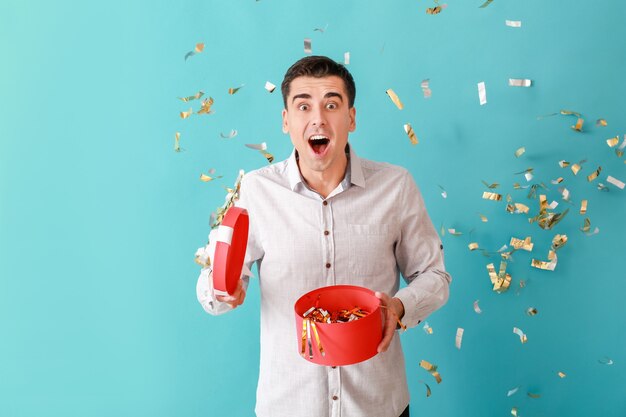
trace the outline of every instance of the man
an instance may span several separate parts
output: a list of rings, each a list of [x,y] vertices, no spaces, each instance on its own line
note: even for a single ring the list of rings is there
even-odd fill
[[[289,159],[249,173],[242,179],[239,205],[248,209],[250,224],[249,240],[246,257],[247,267],[257,262],[261,297],[260,372],[257,393],[256,414],[261,417],[318,417],[322,416],[363,417],[389,417],[408,416],[409,397],[402,349],[395,330],[398,317],[409,327],[414,326],[447,301],[450,279],[443,264],[443,247],[426,211],[421,195],[409,173],[404,168],[358,158],[348,142],[348,135],[356,128],[355,89],[354,80],[346,68],[326,57],[310,56],[297,61],[287,72],[282,85],[284,108],[282,115],[283,132],[289,134],[295,149]],[[337,284],[357,285],[380,291],[375,294],[387,308],[382,340],[376,356],[358,364],[341,367],[324,367],[300,358],[295,328],[294,303],[301,295],[316,288]],[[244,277],[234,295],[229,297],[213,296],[210,268],[205,268],[198,279],[197,297],[207,313],[221,314],[243,303],[248,278]],[[400,272],[408,285],[399,291]]]

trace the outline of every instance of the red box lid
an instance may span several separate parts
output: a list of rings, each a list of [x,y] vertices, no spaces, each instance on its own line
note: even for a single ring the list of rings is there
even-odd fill
[[[247,245],[249,226],[249,219],[247,211],[242,208],[232,206],[226,213],[221,224],[218,226],[217,241],[215,247],[215,255],[212,261],[213,269],[213,283],[215,289],[232,295],[235,291],[241,275]]]

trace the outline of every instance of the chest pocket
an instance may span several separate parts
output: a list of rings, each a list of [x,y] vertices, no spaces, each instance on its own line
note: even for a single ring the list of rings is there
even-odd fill
[[[358,276],[362,278],[367,278],[374,277],[381,278],[392,274],[395,263],[395,259],[393,253],[393,244],[388,224],[369,224],[365,225],[355,224],[349,224],[349,252],[350,256],[349,263],[350,269]]]

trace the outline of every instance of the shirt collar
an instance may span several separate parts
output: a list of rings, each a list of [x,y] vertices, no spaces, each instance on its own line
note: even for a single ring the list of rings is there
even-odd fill
[[[350,184],[365,188],[365,181],[362,169],[361,160],[356,154],[350,144],[346,144],[346,152],[348,156],[348,164],[345,177],[340,184],[344,186],[344,190]],[[289,183],[291,189],[295,191],[299,184],[306,187],[306,184],[299,170],[297,159],[298,159],[297,150],[294,148],[290,156],[287,161],[287,175]]]

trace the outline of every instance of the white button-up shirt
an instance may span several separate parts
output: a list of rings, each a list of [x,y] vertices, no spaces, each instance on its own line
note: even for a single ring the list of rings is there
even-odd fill
[[[409,403],[404,359],[399,337],[394,337],[388,350],[358,364],[339,367],[322,366],[308,362],[299,355],[299,336],[295,327],[294,303],[303,294],[319,287],[341,284],[357,285],[384,292],[401,300],[406,310],[402,322],[412,328],[447,301],[450,277],[445,271],[442,245],[426,211],[421,194],[407,170],[393,165],[359,159],[351,148],[345,178],[326,199],[310,189],[303,180],[298,168],[295,149],[289,159],[249,173],[242,179],[239,206],[248,209],[250,228],[246,257],[247,267],[257,262],[261,299],[260,370],[257,392],[256,414],[261,417],[398,417]],[[198,280],[197,289],[198,300],[209,314],[219,314],[229,311],[231,307],[214,299],[210,268],[204,268]],[[399,290],[400,273],[409,285]]]

